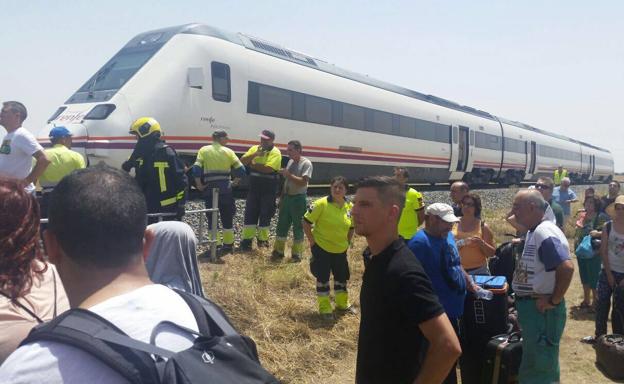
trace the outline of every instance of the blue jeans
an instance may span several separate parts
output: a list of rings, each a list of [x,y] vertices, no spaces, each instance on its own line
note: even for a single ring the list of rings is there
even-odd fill
[[[609,312],[611,305],[611,298],[614,293],[614,289],[609,286],[606,273],[604,269],[602,269],[599,276],[597,288],[597,299],[595,323],[595,335],[598,336],[603,335],[607,333],[607,323]],[[620,333],[624,332],[619,321],[613,321],[612,318],[613,333]],[[622,280],[624,280],[624,273],[612,272],[616,284],[619,285]],[[615,314],[611,314],[613,319]]]

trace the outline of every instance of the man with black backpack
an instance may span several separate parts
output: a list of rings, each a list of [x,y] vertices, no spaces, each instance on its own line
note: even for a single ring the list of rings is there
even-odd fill
[[[56,265],[72,308],[51,321],[36,327],[0,368],[1,382],[16,383],[144,383],[171,382],[177,377],[176,383],[194,382],[200,377],[207,382],[240,382],[240,376],[231,376],[234,371],[257,380],[248,382],[277,382],[259,365],[253,342],[237,334],[219,308],[202,298],[151,283],[145,266],[143,244],[146,225],[146,203],[138,184],[125,172],[103,165],[77,171],[63,179],[51,194],[49,213],[49,228],[44,237],[49,259]],[[223,371],[227,371],[227,379],[220,380]]]

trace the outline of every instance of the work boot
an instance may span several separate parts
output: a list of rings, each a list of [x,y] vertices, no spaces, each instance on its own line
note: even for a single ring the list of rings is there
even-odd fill
[[[248,252],[252,251],[252,240],[250,239],[243,239],[240,244],[239,249],[242,252]]]
[[[220,257],[224,256],[228,254],[232,254],[233,252],[233,245],[231,244],[223,244],[218,251],[218,256]]]
[[[333,318],[333,311],[330,299],[331,298],[327,295],[317,295],[317,301],[318,305],[319,313],[325,317],[327,315],[331,315]]]
[[[289,260],[293,263],[297,263],[301,262],[301,256],[298,254],[291,254],[291,260]]]
[[[280,261],[284,258],[284,254],[276,250],[274,250],[271,255],[271,261],[275,262],[279,262]]]
[[[348,310],[351,306],[348,299],[348,292],[344,291],[338,291],[340,292],[335,292],[335,299],[336,309],[339,310],[344,311]]]
[[[257,244],[258,248],[268,248],[270,247],[269,242],[268,240],[257,240]]]

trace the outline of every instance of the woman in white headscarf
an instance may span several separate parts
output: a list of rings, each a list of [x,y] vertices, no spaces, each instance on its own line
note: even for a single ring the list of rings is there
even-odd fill
[[[196,251],[197,239],[191,227],[183,222],[175,221],[165,221],[148,225],[146,233],[147,249],[146,266],[150,277],[153,282],[165,285],[171,288],[176,288],[204,297],[197,261]]]

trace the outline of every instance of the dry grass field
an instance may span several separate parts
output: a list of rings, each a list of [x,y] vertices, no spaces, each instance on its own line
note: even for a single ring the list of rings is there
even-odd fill
[[[316,313],[315,285],[307,259],[298,264],[285,262],[274,264],[268,261],[270,252],[263,250],[248,254],[236,254],[225,257],[224,264],[201,263],[201,267],[204,287],[207,295],[223,307],[240,331],[250,336],[256,341],[263,365],[285,383],[352,383],[354,379],[355,359],[359,321],[359,315],[346,315],[333,321],[323,321]],[[561,383],[587,384],[611,383],[594,365],[595,355],[592,347],[579,342],[580,338],[593,333],[593,315],[580,312],[574,307],[582,301],[582,287],[577,273],[566,296],[569,315],[561,347]],[[366,244],[364,238],[357,238],[349,254],[351,277],[349,289],[352,302],[357,306],[363,268],[361,253]],[[495,231],[498,244],[507,239],[503,235],[512,231],[503,219],[504,212],[484,212],[483,217]],[[573,233],[572,225],[568,224],[566,234],[570,240]]]

